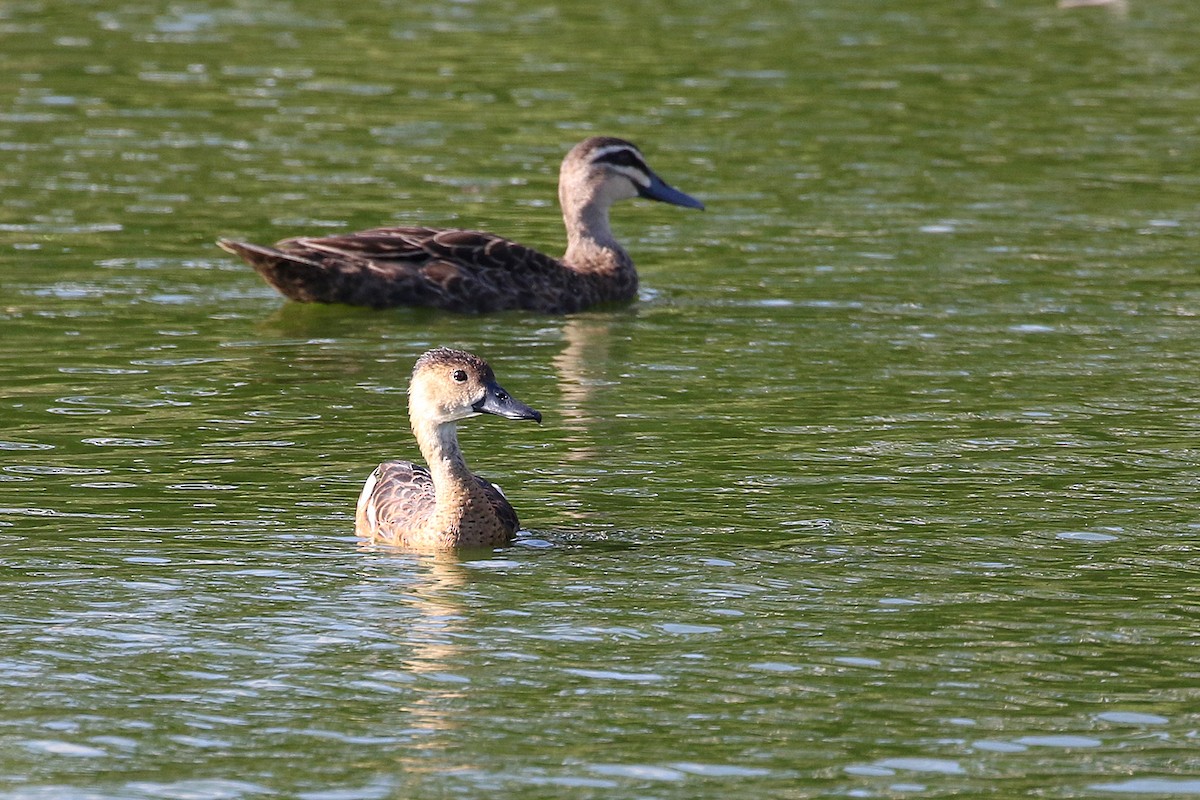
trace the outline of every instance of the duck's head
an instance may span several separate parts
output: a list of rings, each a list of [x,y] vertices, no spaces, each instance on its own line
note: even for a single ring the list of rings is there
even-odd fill
[[[650,169],[639,149],[630,142],[615,137],[591,137],[576,145],[565,157],[560,172],[560,201],[564,209],[571,207],[576,199],[583,196],[607,206],[619,200],[641,197],[689,208],[704,209],[704,205],[698,200],[670,186]]]
[[[446,348],[437,348],[424,353],[415,364],[409,388],[409,412],[414,425],[421,421],[441,425],[481,414],[492,414],[513,420],[531,419],[540,423],[542,418],[540,413],[510,396],[497,382],[490,366],[481,358],[465,351]]]

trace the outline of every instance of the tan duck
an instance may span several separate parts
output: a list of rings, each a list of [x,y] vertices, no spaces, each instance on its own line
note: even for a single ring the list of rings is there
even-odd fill
[[[465,351],[440,348],[425,352],[415,364],[409,387],[409,414],[411,427],[429,469],[404,461],[388,461],[379,465],[367,479],[356,507],[356,533],[366,540],[420,549],[491,547],[505,544],[513,538],[519,526],[516,512],[496,486],[472,473],[464,461],[457,438],[457,421],[484,413],[515,420],[541,420],[540,413],[511,397],[496,381],[492,368],[482,359]]]
[[[339,236],[290,238],[269,247],[221,239],[219,246],[249,262],[268,282],[286,297],[303,302],[343,303],[376,307],[423,306],[458,312],[484,312],[517,309],[548,313],[574,312],[597,304],[630,301],[637,295],[638,276],[631,258],[615,239],[609,224],[609,206],[618,201],[639,196],[680,206],[703,209],[703,203],[664,183],[647,165],[640,151],[632,143],[612,137],[591,137],[576,145],[565,157],[560,171],[559,196],[568,238],[567,252],[559,260],[498,236],[478,231],[416,227],[379,228]]]

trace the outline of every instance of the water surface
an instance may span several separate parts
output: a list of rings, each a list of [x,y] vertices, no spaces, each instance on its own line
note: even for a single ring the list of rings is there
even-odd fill
[[[0,623],[0,792],[11,798],[725,797],[1196,796],[1197,445],[1197,153],[1200,115],[1193,5],[1180,1],[1067,9],[1048,3],[696,3],[559,8],[533,3],[359,4],[14,4],[0,10],[0,547],[6,597]],[[593,132],[631,137],[667,180],[707,202],[705,214],[636,201],[617,208],[613,222],[641,267],[643,295],[632,307],[560,318],[513,314],[476,317],[287,304],[212,242],[219,235],[261,240],[394,223],[477,226],[556,253],[564,240],[554,200],[558,161],[572,144]],[[546,414],[541,428],[484,418],[462,426],[471,465],[506,488],[527,529],[513,548],[433,558],[357,546],[351,508],[364,475],[384,456],[412,457],[403,389],[416,356],[443,343],[486,355],[509,390]]]

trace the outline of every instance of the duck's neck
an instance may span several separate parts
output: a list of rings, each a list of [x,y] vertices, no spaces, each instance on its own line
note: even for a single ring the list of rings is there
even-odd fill
[[[433,423],[414,426],[414,433],[423,456],[429,468],[435,489],[436,505],[439,510],[450,508],[460,505],[473,494],[475,480],[463,457],[458,441],[456,424],[452,421],[438,424]]]
[[[632,260],[616,240],[612,233],[609,221],[610,202],[594,195],[568,196],[564,193],[560,198],[568,240],[567,250],[562,259],[563,263],[578,273],[590,275],[602,275],[606,277],[635,274]]]

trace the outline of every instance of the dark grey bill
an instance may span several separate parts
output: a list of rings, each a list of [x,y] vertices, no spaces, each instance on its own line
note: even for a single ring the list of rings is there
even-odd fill
[[[660,179],[657,175],[651,174],[649,186],[644,187],[638,186],[638,194],[643,197],[679,206],[704,210],[703,203],[687,194],[672,187]]]
[[[473,410],[479,413],[492,414],[512,420],[521,420],[532,419],[541,424],[542,415],[537,411],[510,396],[504,389],[494,382],[490,382],[486,387],[486,392],[483,398],[473,405]]]

